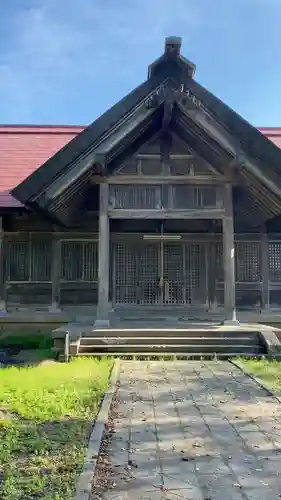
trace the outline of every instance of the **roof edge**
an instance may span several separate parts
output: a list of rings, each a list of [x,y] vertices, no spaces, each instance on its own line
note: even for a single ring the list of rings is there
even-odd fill
[[[13,125],[7,124],[0,124],[0,133],[3,134],[15,133],[22,134],[27,133],[58,134],[67,134],[65,133],[73,134],[78,133],[84,130],[88,126],[72,125],[23,125],[17,124]]]

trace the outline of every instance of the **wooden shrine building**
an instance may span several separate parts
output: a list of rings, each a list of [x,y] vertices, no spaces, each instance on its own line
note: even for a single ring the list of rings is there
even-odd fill
[[[235,309],[262,311],[281,307],[281,151],[277,145],[199,84],[195,78],[195,65],[181,55],[181,38],[166,38],[164,54],[149,66],[147,79],[138,87],[89,126],[73,133],[73,137],[54,148],[53,154],[34,169],[19,183],[0,196],[0,208],[2,217],[0,290],[2,313],[23,306],[38,306],[57,313],[67,305],[96,307],[96,325],[109,325],[110,311],[122,308],[184,308],[187,316],[190,309],[209,311],[222,310],[226,319],[235,319]],[[7,170],[14,168],[8,159],[1,157]],[[11,128],[7,127],[6,135],[12,134]]]

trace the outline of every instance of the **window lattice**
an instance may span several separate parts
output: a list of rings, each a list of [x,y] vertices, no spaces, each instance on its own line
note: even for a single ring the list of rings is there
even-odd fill
[[[172,186],[173,194],[172,198],[173,200],[173,208],[178,209],[188,209],[206,207],[216,207],[217,196],[217,192],[216,188],[212,187],[203,187],[195,188],[191,186],[185,185],[179,185],[175,186]]]
[[[281,242],[270,242],[269,245],[268,253],[269,253],[268,257],[269,263],[269,277],[270,281],[275,282],[281,282]]]
[[[223,282],[224,280],[224,275],[223,256],[223,244],[221,243],[216,243],[215,246],[215,272],[216,280],[219,282]]]
[[[260,251],[260,247],[258,243],[245,243],[240,242],[235,244],[235,259],[236,277],[236,281],[241,282],[257,282],[261,281],[261,274]]]
[[[161,191],[161,187],[157,186],[150,186],[120,185],[112,185],[110,188],[110,204],[112,208],[119,209],[154,209],[159,208],[160,197]]]
[[[261,281],[261,276],[260,247],[258,243],[247,243],[237,242],[235,245],[235,264],[236,282],[247,282],[252,283]],[[223,243],[216,243],[216,271],[217,281],[222,282],[224,281],[224,270]]]
[[[86,282],[93,281],[97,281],[98,277],[98,246],[97,242],[81,241],[63,241],[61,244],[61,279],[67,281],[81,281]]]
[[[51,280],[51,241],[41,240],[15,240],[17,241],[10,240],[5,242],[5,269],[6,281],[17,282],[35,282],[40,281],[42,282]]]

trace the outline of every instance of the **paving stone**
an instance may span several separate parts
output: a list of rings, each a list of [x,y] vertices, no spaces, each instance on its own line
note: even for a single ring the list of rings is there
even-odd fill
[[[122,362],[120,386],[117,397],[117,416],[115,430],[108,451],[109,459],[111,463],[114,488],[104,492],[104,500],[138,499],[153,500],[163,499],[212,500],[272,500],[281,498],[281,406],[253,381],[228,362],[200,362],[196,361],[180,362],[149,362],[130,361]]]

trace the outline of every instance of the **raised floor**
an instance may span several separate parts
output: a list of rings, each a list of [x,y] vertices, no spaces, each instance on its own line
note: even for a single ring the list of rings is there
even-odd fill
[[[186,307],[171,307],[167,306],[147,307],[133,306],[135,307],[118,308],[111,311],[110,316],[110,323],[112,328],[129,328],[133,326],[140,329],[144,324],[154,328],[164,328],[172,325],[179,328],[184,328],[189,324],[202,326],[212,323],[217,324],[221,322],[225,319],[225,312],[223,308],[211,312],[203,309],[190,308]],[[45,306],[34,306],[11,308],[5,313],[1,313],[0,318],[0,324],[11,323],[44,323],[59,324],[76,321],[94,324],[96,317],[97,308],[96,305],[86,306],[64,306],[60,311],[52,312]],[[277,327],[281,327],[281,309],[263,311],[243,310],[237,309],[237,319],[242,323],[255,324],[255,323],[272,325]]]

